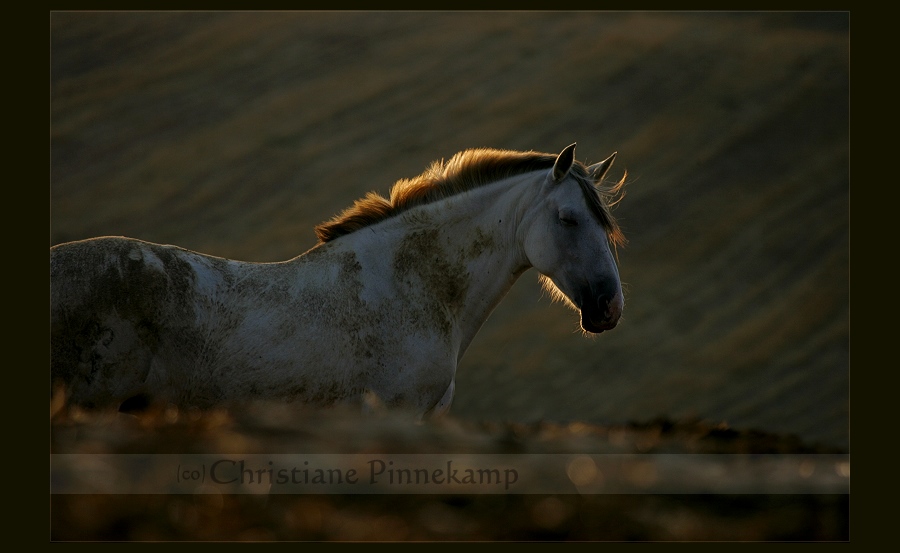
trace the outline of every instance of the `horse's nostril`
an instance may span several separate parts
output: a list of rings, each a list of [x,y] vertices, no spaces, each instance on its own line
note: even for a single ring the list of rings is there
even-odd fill
[[[617,320],[620,316],[622,308],[622,302],[619,294],[613,295],[602,294],[597,299],[597,305],[599,312],[603,314],[604,318],[608,321],[612,321]]]
[[[606,314],[608,318],[616,311],[614,301],[614,297],[606,295],[601,295],[598,299],[598,307],[601,312]]]

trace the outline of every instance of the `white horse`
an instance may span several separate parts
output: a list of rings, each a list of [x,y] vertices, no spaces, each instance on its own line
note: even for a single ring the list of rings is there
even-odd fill
[[[63,383],[70,402],[87,407],[114,406],[135,397],[202,407],[255,398],[281,399],[321,406],[367,400],[373,393],[384,406],[409,408],[421,415],[446,412],[454,395],[456,367],[476,333],[519,276],[533,266],[553,293],[581,312],[581,328],[592,334],[615,328],[625,303],[611,247],[624,240],[609,208],[625,180],[605,190],[599,187],[616,155],[589,167],[574,160],[574,143],[558,154],[481,149],[463,151],[446,162],[436,162],[420,176],[394,184],[388,200],[372,192],[340,215],[316,228],[320,242],[305,254],[276,264],[241,262],[121,237],[106,237],[61,244],[51,248],[51,372],[53,383]]]

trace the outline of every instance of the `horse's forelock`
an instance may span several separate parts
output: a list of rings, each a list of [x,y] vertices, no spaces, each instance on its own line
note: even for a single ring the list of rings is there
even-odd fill
[[[586,167],[577,161],[572,170],[589,206],[607,233],[610,241],[614,246],[624,246],[627,241],[617,221],[610,210],[614,206],[624,197],[624,188],[627,171],[617,183],[607,187],[604,183],[594,183]]]

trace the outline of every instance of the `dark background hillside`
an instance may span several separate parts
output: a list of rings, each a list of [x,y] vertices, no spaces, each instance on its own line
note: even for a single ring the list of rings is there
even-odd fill
[[[578,140],[578,159],[593,163],[618,150],[614,178],[629,170],[628,196],[616,211],[631,242],[618,256],[627,292],[626,317],[617,331],[589,340],[577,333],[577,316],[541,297],[534,272],[526,274],[483,329],[459,368],[454,416],[483,419],[620,421],[664,415],[709,418],[846,445],[848,441],[848,202],[848,18],[846,14],[383,13],[189,14],[57,13],[51,17],[51,243],[102,235],[125,235],[243,260],[270,261],[291,258],[315,244],[311,228],[371,189],[385,193],[395,180],[420,173],[430,162],[466,148],[483,146],[555,152]]]

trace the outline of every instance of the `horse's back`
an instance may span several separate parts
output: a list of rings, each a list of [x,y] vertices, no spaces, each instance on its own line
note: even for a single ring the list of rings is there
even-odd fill
[[[186,292],[190,289],[194,271],[190,263],[184,257],[186,250],[172,246],[165,246],[122,237],[105,237],[56,245],[50,251],[51,301],[52,315],[58,315],[60,309],[86,303],[99,308],[106,304],[135,308],[146,307],[143,303],[148,299],[157,301],[160,295],[176,294],[181,290]]]

